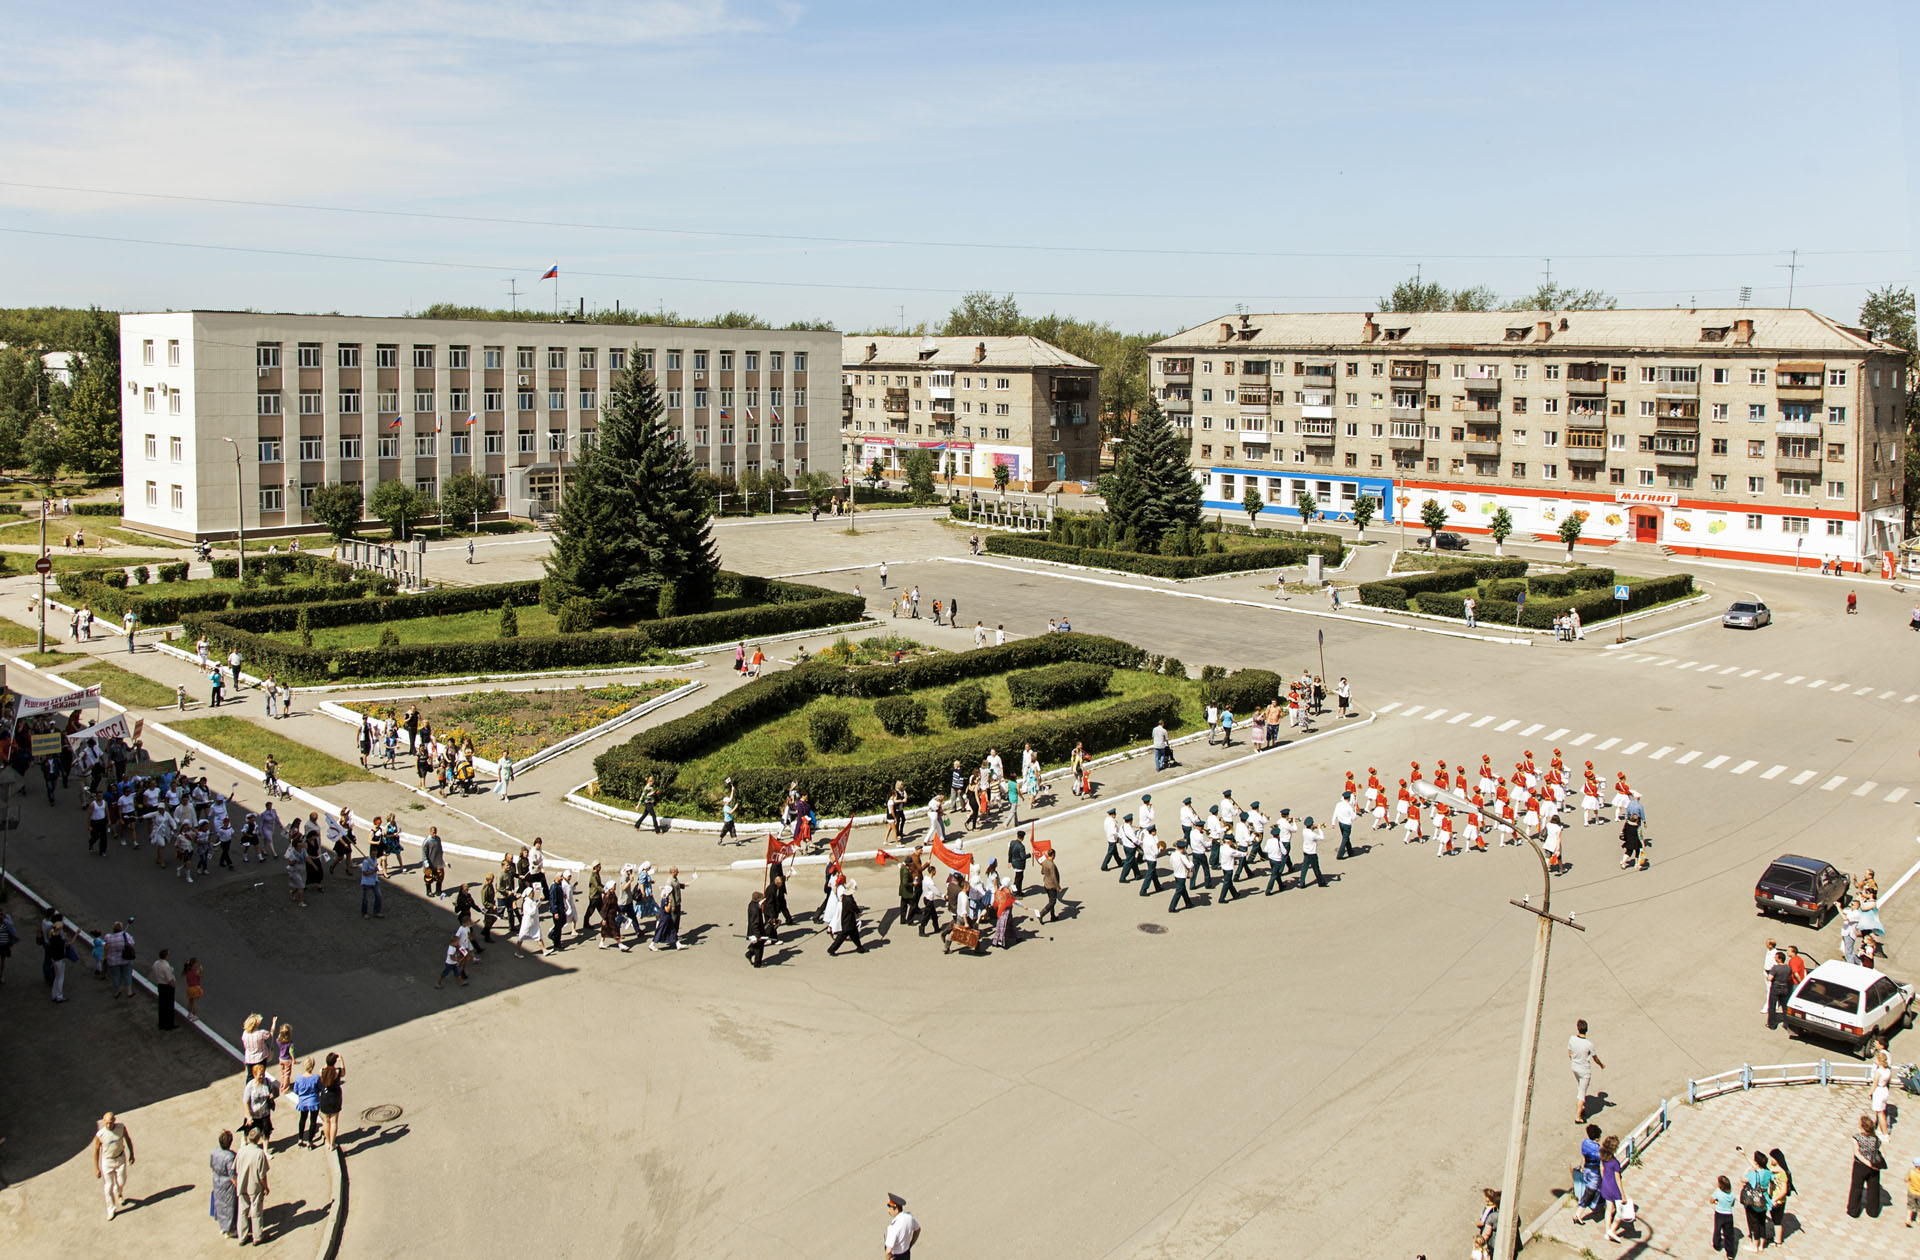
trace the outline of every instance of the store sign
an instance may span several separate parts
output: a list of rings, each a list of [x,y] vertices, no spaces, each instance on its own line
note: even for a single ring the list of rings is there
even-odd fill
[[[1677,507],[1678,495],[1673,493],[1621,489],[1615,492],[1615,503],[1661,507]]]

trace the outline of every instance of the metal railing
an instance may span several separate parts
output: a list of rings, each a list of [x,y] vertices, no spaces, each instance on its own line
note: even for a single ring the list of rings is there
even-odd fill
[[[1707,1077],[1688,1080],[1686,1101],[1691,1104],[1726,1093],[1770,1086],[1814,1084],[1871,1084],[1871,1066],[1862,1062],[1836,1066],[1825,1058],[1813,1063],[1758,1065],[1745,1064],[1739,1068]]]

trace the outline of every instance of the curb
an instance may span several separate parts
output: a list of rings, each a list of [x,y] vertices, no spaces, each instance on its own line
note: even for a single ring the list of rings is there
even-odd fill
[[[323,1233],[315,1260],[336,1260],[340,1249],[347,1208],[348,1175],[344,1156],[337,1145],[329,1151],[328,1167],[331,1208],[328,1215],[328,1227]]]

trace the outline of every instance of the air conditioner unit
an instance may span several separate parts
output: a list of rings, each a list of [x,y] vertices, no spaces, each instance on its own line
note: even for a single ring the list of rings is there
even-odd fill
[[[531,385],[531,375],[526,373],[522,373],[518,375],[518,385],[521,387],[527,387]]]
[[[696,383],[704,379],[704,371],[695,371],[693,374],[693,378]]]
[[[259,377],[265,377],[268,373],[270,369],[266,366],[259,366],[257,369],[257,373]]]

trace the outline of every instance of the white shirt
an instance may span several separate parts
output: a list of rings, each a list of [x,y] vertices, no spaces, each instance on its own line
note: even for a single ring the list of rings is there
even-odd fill
[[[1205,832],[1210,842],[1217,843],[1226,835],[1226,827],[1217,814],[1209,814],[1205,824]]]
[[[1169,863],[1171,873],[1176,880],[1189,878],[1193,874],[1194,864],[1192,859],[1187,853],[1177,850],[1170,856]]]
[[[1199,816],[1192,806],[1188,804],[1183,804],[1180,811],[1180,819],[1183,829],[1190,830],[1199,825]]]
[[[1318,844],[1322,836],[1321,830],[1315,826],[1302,829],[1302,848],[1303,854],[1312,854],[1317,855]]]
[[[1110,844],[1118,839],[1119,821],[1116,815],[1108,814],[1103,822],[1106,839]]]
[[[1139,840],[1139,834],[1135,827],[1123,820],[1119,825],[1117,834],[1119,841],[1123,848],[1130,849],[1137,847]]]
[[[1343,796],[1333,809],[1333,819],[1336,824],[1353,825],[1357,820],[1357,814],[1350,800]]]
[[[1591,1072],[1595,1050],[1594,1042],[1576,1033],[1569,1039],[1568,1049],[1574,1072],[1584,1074]]]
[[[1277,834],[1269,833],[1264,840],[1264,850],[1269,860],[1277,864],[1283,861],[1285,857],[1286,840]]]
[[[892,1255],[903,1255],[909,1252],[919,1231],[918,1223],[911,1213],[903,1209],[894,1216],[887,1226],[884,1244]]]
[[[1005,645],[1006,640],[1006,636],[1003,628],[997,628],[995,632],[995,646]]]
[[[1144,831],[1155,829],[1156,812],[1150,804],[1143,801],[1137,809],[1136,814],[1139,830]]]
[[[1249,809],[1247,813],[1247,826],[1250,833],[1256,838],[1265,836],[1269,829],[1269,820],[1259,809]]]

